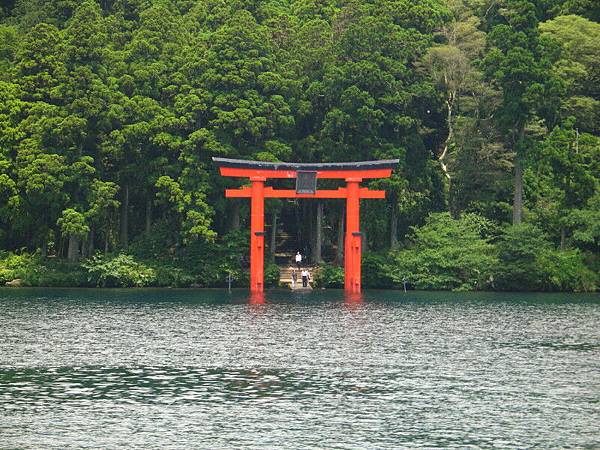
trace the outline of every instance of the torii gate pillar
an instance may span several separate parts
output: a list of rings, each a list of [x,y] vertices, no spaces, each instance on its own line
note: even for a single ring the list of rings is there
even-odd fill
[[[251,266],[250,287],[251,292],[263,292],[264,288],[264,238],[265,234],[264,227],[264,187],[265,177],[250,177],[251,185],[251,225],[250,248],[250,262]]]
[[[379,199],[385,198],[385,191],[361,188],[360,184],[364,178],[386,178],[391,176],[392,169],[399,164],[399,160],[368,161],[364,162],[315,164],[295,163],[264,162],[219,158],[212,158],[219,167],[222,176],[244,177],[249,179],[252,186],[226,190],[226,198],[251,198],[250,279],[250,290],[254,295],[264,292],[264,198],[329,198],[346,199],[346,222],[344,263],[345,273],[345,291],[350,294],[359,294],[361,290],[361,256],[363,235],[360,231],[360,198]],[[308,172],[315,184],[312,189],[298,188],[294,190],[265,187],[265,181],[269,178],[297,179],[301,172]],[[332,190],[316,190],[316,179],[343,179],[347,186]]]
[[[345,287],[345,291],[349,293],[361,293],[361,266],[362,234],[360,231],[360,207],[359,184],[362,179],[358,178],[347,178],[346,217],[346,227],[344,251]]]

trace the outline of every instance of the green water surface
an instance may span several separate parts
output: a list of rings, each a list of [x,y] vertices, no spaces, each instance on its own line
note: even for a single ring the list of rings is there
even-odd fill
[[[345,298],[341,291],[317,291],[303,295],[278,290],[266,294],[263,302],[249,299],[245,291],[199,290],[158,290],[0,289],[0,448],[354,448],[600,448],[600,295],[560,294],[422,293],[371,290],[361,300]]]

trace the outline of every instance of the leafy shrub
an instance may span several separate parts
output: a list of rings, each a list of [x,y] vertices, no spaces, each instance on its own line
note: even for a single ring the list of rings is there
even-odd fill
[[[569,217],[570,225],[574,228],[573,235],[573,240],[580,246],[584,246],[596,252],[600,249],[600,193],[597,193],[587,201],[587,208],[577,209],[572,211]]]
[[[344,269],[341,267],[327,264],[323,264],[315,270],[313,279],[315,287],[330,288],[344,288]]]
[[[43,261],[40,257],[23,273],[23,285],[27,286],[46,287],[80,287],[89,286],[90,284],[87,278],[87,272],[78,264],[55,259]]]
[[[227,275],[231,273],[235,286],[248,286],[248,277],[243,263],[244,255],[248,255],[248,233],[236,232],[230,232],[213,242],[199,241],[189,244],[185,249],[174,256],[172,264],[185,270],[189,273],[195,274],[197,284],[203,286],[218,286],[222,287],[227,285]]]
[[[155,280],[154,285],[161,287],[189,287],[197,283],[197,277],[193,274],[182,268],[169,265],[160,264],[160,260],[157,264],[156,261],[152,266],[155,272]]]
[[[0,285],[17,278],[22,280],[24,286],[62,287],[79,286],[87,286],[87,274],[79,265],[56,259],[43,260],[38,254],[20,253],[22,254],[4,253],[0,255]]]
[[[542,290],[544,283],[544,270],[542,265],[538,263],[538,254],[551,252],[551,245],[542,231],[530,223],[507,227],[497,244],[499,263],[495,273],[495,287],[504,290]]]
[[[97,255],[82,263],[82,267],[86,269],[88,273],[90,282],[97,286],[106,287],[139,287],[153,285],[156,280],[156,275],[155,270],[139,262],[135,261],[132,256],[124,254],[120,254],[113,257],[108,257]]]
[[[280,270],[278,266],[274,264],[268,264],[265,269],[264,276],[264,282],[266,287],[275,287],[279,285],[280,275]]]
[[[39,258],[34,255],[26,253],[19,254],[2,252],[0,255],[0,285],[3,285],[7,282],[17,279],[23,279],[28,271],[34,266],[39,264]]]
[[[185,287],[191,286],[214,287],[226,287],[228,274],[232,275],[234,286],[247,286],[249,282],[248,274],[244,264],[244,255],[248,255],[248,233],[237,231],[230,232],[213,241],[198,240],[183,246],[176,244],[176,236],[167,221],[155,223],[149,236],[140,236],[130,245],[129,251],[136,259],[147,262],[147,266],[153,268],[156,274],[155,285],[160,286]],[[270,283],[269,275],[275,280],[276,273],[267,266],[265,274],[265,283]],[[274,285],[278,283],[278,275]]]
[[[598,276],[586,266],[583,255],[577,250],[568,250],[562,251],[555,249],[542,231],[529,223],[508,227],[498,243],[499,263],[496,273],[496,287],[505,290],[539,290],[562,291],[592,291],[596,289],[598,281]]]
[[[171,255],[172,256],[177,249],[175,245],[176,239],[176,235],[171,224],[166,220],[161,220],[153,224],[150,235],[143,234],[136,237],[130,244],[127,251],[136,258],[145,260],[148,259],[154,259]]]
[[[486,219],[475,214],[466,214],[456,221],[447,213],[433,213],[422,227],[413,227],[410,248],[394,253],[394,263],[390,265],[390,276],[399,287],[405,278],[416,289],[464,290],[483,289],[491,277],[493,269],[497,264],[493,245],[484,237],[486,230],[493,229]]]
[[[547,290],[570,291],[580,292],[593,291],[597,289],[598,275],[586,267],[582,254],[577,250],[560,251],[559,250],[542,251],[536,260],[537,269],[542,275],[543,288]]]
[[[362,282],[364,287],[382,289],[395,287],[396,285],[391,273],[390,261],[391,257],[389,254],[365,253],[362,259]]]

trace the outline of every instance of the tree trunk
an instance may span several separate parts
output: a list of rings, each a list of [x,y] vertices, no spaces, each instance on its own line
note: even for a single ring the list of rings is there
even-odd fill
[[[40,247],[41,255],[42,259],[46,259],[48,251],[48,246],[47,239],[46,240],[45,238],[41,244],[41,249]]]
[[[229,229],[233,231],[236,231],[240,229],[240,204],[238,200],[234,199],[231,203],[232,203],[232,207],[230,219]]]
[[[304,211],[303,217],[304,235],[305,236],[303,244],[304,252],[307,256],[307,262],[309,261],[313,262],[314,258],[314,219],[313,202],[303,201],[304,205],[303,211]]]
[[[344,209],[340,209],[340,212],[338,218],[338,226],[336,259],[336,263],[339,265],[343,264],[344,252],[344,227],[345,213]]]
[[[394,197],[391,207],[390,222],[390,247],[393,251],[398,248],[398,208],[397,201]]]
[[[294,211],[295,215],[296,243],[297,251],[302,251],[302,233],[301,226],[302,222],[301,217],[301,211],[300,209],[302,202],[301,200],[296,200]]]
[[[438,158],[439,163],[442,170],[449,181],[451,178],[447,165],[444,161],[446,157],[448,152],[449,146],[453,137],[453,108],[454,102],[456,98],[456,92],[452,90],[446,100],[447,108],[447,118],[448,134],[446,139],[444,143],[444,147],[441,154]]]
[[[315,264],[322,264],[322,233],[323,211],[323,204],[320,200],[317,204],[316,223],[315,238],[314,261]]]
[[[275,263],[276,244],[277,227],[278,217],[278,212],[275,208],[272,213],[272,226],[270,240],[270,258],[272,263]]]
[[[561,227],[560,234],[560,250],[563,251],[565,250],[566,242],[566,229],[563,227]]]
[[[76,236],[72,235],[69,235],[68,246],[67,258],[69,262],[75,262],[78,260],[79,256],[79,240]]]
[[[152,220],[152,201],[149,197],[146,201],[145,225],[145,232],[146,238],[150,236]]]
[[[95,231],[94,226],[90,227],[89,238],[87,254],[88,257],[90,257],[94,254],[95,246]]]
[[[128,249],[128,221],[129,199],[129,187],[126,183],[123,187],[123,198],[121,206],[120,229],[120,244],[123,249]]]
[[[5,248],[8,249],[12,248],[13,233],[13,229],[12,224],[10,221],[7,225],[7,231],[5,241]]]
[[[459,194],[460,196],[460,191],[456,189],[452,179],[448,179],[448,206],[449,212],[452,218],[456,220],[460,218],[462,210],[462,205],[460,205],[460,201]]]
[[[515,171],[514,188],[513,211],[513,225],[517,225],[522,222],[523,194],[523,171],[522,164],[520,159],[517,155],[515,162]]]
[[[513,225],[517,225],[522,222],[523,200],[523,170],[521,157],[520,153],[521,149],[519,148],[522,144],[525,132],[525,125],[520,126],[518,142],[517,140],[515,147],[515,172],[514,187],[513,210]]]
[[[109,251],[109,247],[110,229],[110,223],[106,223],[105,232],[104,250],[104,254],[107,255]]]
[[[64,239],[61,232],[59,239],[58,245],[56,249],[56,256],[60,258],[63,257],[63,243]]]

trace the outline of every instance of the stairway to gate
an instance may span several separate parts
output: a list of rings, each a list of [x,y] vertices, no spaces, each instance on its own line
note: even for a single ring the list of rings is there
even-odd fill
[[[299,250],[298,241],[296,233],[291,232],[285,228],[285,221],[281,221],[277,231],[276,241],[275,262],[280,268],[293,263],[295,254]]]
[[[309,272],[311,276],[311,281],[309,281],[307,289],[302,287],[302,280],[300,271],[293,266],[289,265],[284,266],[279,266],[280,270],[280,286],[287,286],[293,290],[308,289],[312,289],[311,282],[314,275],[314,271],[312,267],[308,267]],[[296,269],[298,275],[296,283],[292,286],[292,270]]]
[[[295,255],[298,250],[298,245],[296,235],[291,233],[283,227],[277,232],[277,250],[275,254],[275,263],[279,266],[280,272],[280,286],[286,286],[292,288],[292,271],[295,267]],[[296,269],[298,273],[298,280],[295,287],[299,284],[301,287],[301,279],[299,271]]]
[[[296,217],[297,207],[296,203],[290,202],[291,207],[283,208],[281,212],[279,225],[277,230],[275,258],[274,259],[280,270],[280,286],[286,286],[292,288],[292,271],[295,267],[298,274],[297,282],[294,288],[302,288],[302,282],[300,272],[296,267],[295,260],[295,256],[298,251],[303,252],[303,258],[306,258],[301,243],[302,238],[299,229],[298,217]],[[307,261],[303,261],[303,267],[307,267],[312,276],[313,272],[313,268],[307,265]]]
[[[290,266],[279,266],[280,270],[280,286],[291,286],[292,280],[292,269],[294,269]]]

